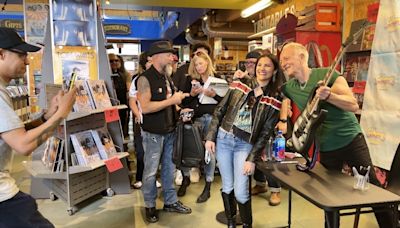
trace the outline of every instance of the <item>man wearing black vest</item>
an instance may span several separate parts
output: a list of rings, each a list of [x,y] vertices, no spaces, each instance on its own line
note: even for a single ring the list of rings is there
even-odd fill
[[[174,131],[176,126],[177,116],[176,105],[179,105],[185,97],[189,96],[189,94],[174,91],[174,86],[170,76],[172,72],[173,55],[174,50],[168,41],[159,41],[152,44],[148,53],[152,61],[152,66],[139,77],[138,82],[138,99],[142,108],[143,117],[142,132],[144,152],[144,165],[142,190],[146,209],[146,221],[153,223],[157,222],[159,218],[156,209],[156,200],[157,196],[156,179],[157,170],[161,161],[161,176],[164,204],[163,211],[187,214],[191,213],[191,209],[183,204],[178,200],[173,181],[173,175],[175,167],[172,161],[172,154],[175,135]]]

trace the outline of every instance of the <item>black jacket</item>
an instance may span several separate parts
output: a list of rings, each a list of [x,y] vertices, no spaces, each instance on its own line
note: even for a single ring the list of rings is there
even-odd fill
[[[213,114],[214,110],[217,105],[218,104],[201,104],[199,100],[199,95],[194,96],[194,97],[190,95],[184,99],[183,98],[182,105],[180,105],[184,108],[190,108],[194,110],[194,118],[197,118],[202,116],[205,114]],[[185,85],[182,91],[186,93],[190,93],[192,86],[191,82],[192,80],[190,76],[187,76]],[[218,103],[224,98],[222,96],[216,95],[217,96],[213,97]],[[204,83],[200,78],[200,80],[196,80],[200,82],[203,87]]]
[[[267,88],[263,88],[263,94],[259,101],[254,119],[252,125],[252,131],[250,136],[249,143],[253,145],[251,152],[246,160],[253,162],[261,158],[261,154],[279,119],[279,115],[282,102],[282,97],[280,96],[271,97],[268,93]],[[224,98],[217,106],[213,114],[213,118],[210,125],[206,138],[206,140],[215,142],[219,126],[227,132],[231,131],[237,112],[246,100],[248,93],[258,86],[257,85],[256,80],[244,78],[239,81],[235,81],[231,83],[230,88]]]

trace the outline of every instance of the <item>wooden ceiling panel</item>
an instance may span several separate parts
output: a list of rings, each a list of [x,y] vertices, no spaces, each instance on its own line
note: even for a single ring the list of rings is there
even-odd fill
[[[169,7],[190,8],[197,8],[220,9],[236,9],[241,10],[248,7],[259,0],[110,0],[111,5],[115,4],[130,5],[146,6],[163,7]],[[106,0],[102,0],[103,5]]]

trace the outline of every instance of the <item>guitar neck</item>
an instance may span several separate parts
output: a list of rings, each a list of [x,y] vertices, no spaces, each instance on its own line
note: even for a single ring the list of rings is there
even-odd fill
[[[324,86],[328,85],[328,84],[334,73],[336,68],[343,56],[347,47],[347,46],[342,45],[337,54],[331,66],[327,72],[323,80],[323,84]],[[307,107],[309,113],[311,113],[318,107],[320,99],[316,96],[314,96],[312,100],[308,106]]]

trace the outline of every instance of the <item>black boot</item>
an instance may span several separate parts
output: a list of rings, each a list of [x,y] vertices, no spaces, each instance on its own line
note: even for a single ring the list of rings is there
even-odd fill
[[[221,192],[221,193],[223,200],[225,212],[225,214],[227,218],[227,224],[228,228],[236,228],[236,217],[237,210],[236,208],[237,206],[233,190],[230,194],[225,194],[227,193]]]
[[[203,191],[199,197],[198,197],[196,202],[198,203],[202,203],[206,201],[210,198],[210,190],[211,182],[207,182],[206,180],[205,186],[203,190]]]
[[[180,197],[185,195],[186,193],[186,189],[190,184],[190,178],[183,175],[183,178],[182,183],[177,193],[178,197],[179,195]]]
[[[251,203],[251,199],[250,199],[245,203],[244,204],[238,203],[239,207],[239,211],[241,218],[241,219],[243,223],[243,228],[252,228],[252,212]]]

